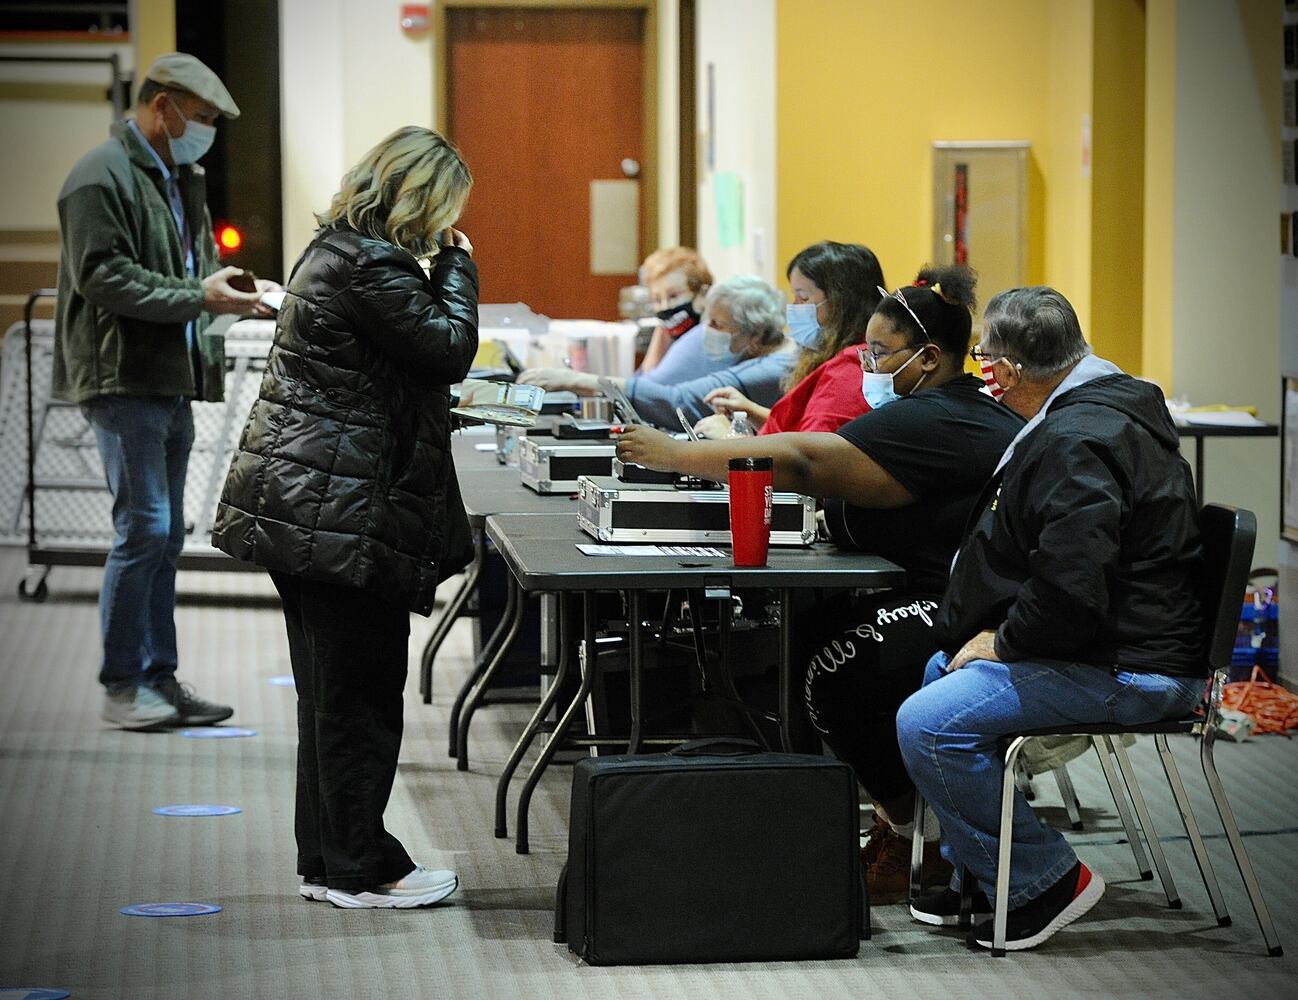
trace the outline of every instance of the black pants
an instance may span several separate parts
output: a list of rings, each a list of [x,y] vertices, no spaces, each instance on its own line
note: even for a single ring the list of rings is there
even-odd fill
[[[282,600],[297,695],[298,745],[295,829],[299,874],[338,889],[363,889],[400,879],[416,867],[400,842],[384,829],[383,816],[395,776],[403,728],[403,693],[407,672],[409,611],[354,588],[310,581],[293,575],[270,573]]]
[[[817,609],[801,621],[802,647],[805,651],[804,699],[811,724],[837,757],[852,766],[860,783],[875,802],[887,802],[909,794],[914,788],[903,763],[896,735],[896,714],[902,702],[921,687],[927,661],[937,648],[932,622],[939,596],[893,593],[856,601],[840,600]]]

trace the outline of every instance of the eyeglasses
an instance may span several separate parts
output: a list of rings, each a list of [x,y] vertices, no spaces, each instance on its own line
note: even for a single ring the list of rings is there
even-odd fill
[[[976,364],[990,366],[1003,359],[1008,361],[1016,367],[1022,367],[1017,363],[1004,354],[999,352],[994,352],[990,353],[981,349],[980,347],[975,346],[969,350],[968,355],[971,360]]]
[[[927,344],[909,345],[892,351],[878,352],[862,347],[857,348],[858,357],[863,368],[876,373],[880,362],[887,357],[910,350],[918,353],[922,351]]]
[[[884,299],[890,298],[898,302],[912,318],[926,338],[928,337],[927,329],[908,303],[900,288],[893,292],[889,292],[881,286],[876,286],[876,289]]]

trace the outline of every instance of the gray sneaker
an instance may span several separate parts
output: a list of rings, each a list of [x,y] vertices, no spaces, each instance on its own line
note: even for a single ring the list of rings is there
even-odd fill
[[[334,906],[342,908],[416,908],[432,905],[451,895],[458,886],[458,878],[455,873],[448,870],[432,870],[418,864],[413,871],[389,887],[377,887],[366,890],[343,890],[328,887],[325,898]]]
[[[179,717],[176,724],[186,726],[213,725],[231,717],[234,711],[232,707],[206,701],[198,696],[191,685],[177,681],[173,675],[159,680],[155,683],[154,689],[167,702],[174,707]]]
[[[159,729],[176,723],[181,716],[176,708],[154,689],[146,685],[118,692],[106,692],[104,706],[101,712],[101,719],[126,730],[141,731]]]

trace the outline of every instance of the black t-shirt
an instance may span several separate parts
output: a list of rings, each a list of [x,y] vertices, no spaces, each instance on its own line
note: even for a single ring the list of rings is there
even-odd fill
[[[866,413],[841,427],[837,433],[868,455],[917,498],[915,503],[899,509],[874,509],[831,498],[824,503],[827,524],[837,545],[874,553],[901,565],[907,571],[907,588],[917,592],[939,594],[944,590],[952,558],[958,546],[970,508],[1008,445],[1024,424],[1020,417],[981,391],[981,381],[968,373],[935,388],[923,390]]]

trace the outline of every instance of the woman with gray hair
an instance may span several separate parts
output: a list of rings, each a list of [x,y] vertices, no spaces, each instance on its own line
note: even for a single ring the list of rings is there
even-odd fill
[[[781,382],[797,356],[783,334],[785,296],[764,279],[753,275],[736,275],[712,287],[704,302],[704,350],[712,357],[728,361],[727,365],[716,371],[674,385],[658,383],[638,376],[609,379],[629,397],[642,419],[663,426],[676,426],[678,407],[692,423],[712,412],[704,400],[710,391],[723,386],[735,386],[749,398],[770,406],[782,395]],[[521,374],[518,382],[536,385],[548,390],[566,390],[590,396],[600,392],[600,376],[561,369],[532,369]]]

